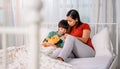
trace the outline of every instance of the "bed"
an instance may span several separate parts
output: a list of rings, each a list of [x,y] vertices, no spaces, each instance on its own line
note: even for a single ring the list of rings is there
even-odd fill
[[[92,41],[95,49],[96,50],[96,54],[95,57],[81,58],[69,58],[68,61],[65,62],[72,65],[74,69],[116,69],[117,63],[117,56],[114,52],[114,50],[112,42],[110,38],[110,34],[109,29],[108,27],[103,27],[99,32],[92,37]]]
[[[39,55],[39,69],[116,69],[117,67],[117,53],[114,53],[117,52],[117,51],[114,52],[114,49],[114,48],[110,39],[108,28],[109,27],[105,27],[100,30],[102,31],[100,31],[92,37],[92,41],[96,51],[96,53],[95,57],[83,58],[69,58],[69,60],[65,62],[62,62],[58,60],[50,58],[49,55],[50,54],[45,54],[45,49],[41,48],[41,46],[39,46],[40,51],[38,51],[40,52],[36,54]],[[21,46],[16,47],[16,46],[9,47],[6,49],[7,53],[7,57],[8,57],[6,60],[6,67],[3,65],[5,64],[3,60],[6,56],[4,56],[4,54],[5,50],[3,49],[0,50],[0,69],[29,69],[29,64],[28,64],[30,60],[31,56],[34,57],[30,52],[31,48],[29,45],[23,45]],[[116,46],[115,48],[117,48]],[[31,61],[33,61],[32,59]],[[117,44],[116,45],[117,47]]]

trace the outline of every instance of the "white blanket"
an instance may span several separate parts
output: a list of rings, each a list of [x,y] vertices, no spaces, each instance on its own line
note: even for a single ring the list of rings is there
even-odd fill
[[[7,61],[8,65],[7,69],[27,69],[28,63],[29,60],[30,62],[29,57],[32,57],[30,56],[29,55],[29,47],[23,46],[19,46],[21,47],[11,47],[7,49],[9,58],[8,59]],[[40,55],[40,69],[73,69],[73,66],[64,62],[54,59],[51,58],[44,53],[41,52]],[[4,69],[2,65],[2,57],[3,59],[2,55],[0,55],[0,69]],[[4,51],[0,50],[0,54],[4,54],[3,53],[3,52]],[[53,50],[52,48],[51,50]]]
[[[46,55],[42,53],[39,54],[41,54],[40,57],[40,69],[108,69],[111,63],[112,63],[113,57],[109,57],[105,56],[92,58],[83,58],[73,59],[69,60],[66,64],[66,62],[62,62],[58,60],[53,59]],[[29,47],[22,46],[20,47],[14,47],[6,49],[8,50],[8,57],[9,55],[8,64],[8,69],[27,69],[27,68],[28,64],[27,66],[29,60],[28,60],[29,58],[28,53],[29,55],[28,51],[29,53]],[[0,54],[0,69],[4,69],[1,63],[2,57]],[[0,52],[1,55],[3,53],[1,49]]]

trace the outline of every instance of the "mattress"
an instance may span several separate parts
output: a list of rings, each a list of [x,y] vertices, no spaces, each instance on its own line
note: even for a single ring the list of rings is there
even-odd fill
[[[98,56],[100,57],[88,58],[82,58],[72,59],[66,62],[68,63],[72,65],[73,65],[74,69],[109,69],[110,65],[111,65],[114,58],[115,57],[105,56]]]
[[[112,64],[113,60],[115,57],[115,56],[110,57],[112,56],[97,56],[97,57],[83,58],[70,58],[67,60],[65,62],[72,65],[74,68],[75,69],[109,69],[110,65]],[[49,52],[53,50],[52,48],[44,49],[44,46],[42,49],[44,54],[49,54]]]

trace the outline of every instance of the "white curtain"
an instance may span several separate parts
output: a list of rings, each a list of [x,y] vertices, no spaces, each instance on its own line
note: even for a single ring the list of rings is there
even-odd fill
[[[13,16],[12,14],[14,22],[12,23],[14,23],[14,27],[20,27],[25,25],[25,23],[23,21],[24,16],[23,13],[24,8],[23,5],[23,0],[11,0],[12,7],[11,5],[12,9]],[[15,45],[14,43],[15,46],[23,45],[25,41],[24,42],[24,37],[26,36],[20,35],[15,35],[15,43],[14,41]]]
[[[90,23],[94,22],[94,19],[93,21],[92,16],[94,16],[94,11],[95,13],[94,9],[94,5],[96,1],[97,0],[58,0],[60,1],[54,0],[42,0],[43,4],[43,10],[42,8],[43,13],[42,11],[43,15],[43,16],[45,20],[46,21],[53,22],[57,22],[62,19],[65,19],[67,13],[70,9],[74,9],[78,10],[82,21]]]
[[[42,13],[41,18],[42,16],[43,21],[41,25],[41,29],[40,34],[42,38],[42,39],[47,35],[49,31],[53,30],[57,30],[57,26],[58,22],[62,19],[66,19],[66,15],[67,13],[70,9],[74,9],[78,10],[78,11],[80,15],[81,21],[88,23],[113,23],[114,21],[114,13],[113,6],[114,8],[114,3],[113,1],[115,0],[42,0],[43,4],[43,7],[41,13]],[[3,5],[6,7],[4,14],[5,20],[3,21],[5,25],[9,26],[13,26],[17,27],[25,25],[24,20],[26,17],[25,18],[25,13],[24,13],[25,11],[23,5],[24,7],[23,1],[25,0],[1,0],[0,4],[1,3]],[[24,37],[22,35],[18,35],[16,36],[12,35],[8,38],[10,38],[9,43],[9,44],[13,45],[17,44],[18,45],[24,44]],[[110,27],[110,31],[111,31],[116,27],[111,26]],[[94,26],[91,26],[92,29],[94,29]],[[3,4],[1,2],[3,2],[4,2]],[[113,42],[114,44],[116,43],[114,42]],[[114,38],[113,36],[112,38]],[[5,3],[7,4],[4,4]]]
[[[109,25],[105,25],[97,27],[98,31],[99,29],[100,28],[104,26],[107,26],[109,29],[111,40],[115,50],[114,51],[115,53],[116,49],[116,36],[117,30],[116,32],[117,28],[116,30],[116,25],[110,25],[112,23],[116,23],[116,20],[113,18],[117,15],[115,15],[116,13],[114,8],[115,6],[115,1],[113,0],[99,0],[98,3],[98,11],[97,16],[98,14],[97,19],[98,20],[97,23],[105,23],[109,24]]]
[[[22,19],[21,13],[22,9],[21,11],[22,7],[22,0],[0,0],[0,26],[4,26],[17,27],[22,26],[23,23],[21,17]],[[24,43],[23,40],[23,36],[19,35],[7,35],[7,42],[8,46],[13,46],[22,45]],[[2,38],[0,35],[0,43]],[[0,49],[2,47],[0,44]]]
[[[118,47],[119,45],[118,50],[118,58],[120,58],[120,0],[116,0],[116,21],[118,24],[118,31],[119,29],[118,34],[118,44],[119,42]],[[118,65],[120,65],[120,59],[118,59]],[[118,66],[118,69],[120,69],[120,66]]]
[[[98,14],[99,16],[99,21],[97,22],[104,23],[113,23],[113,5],[114,5],[112,0],[99,0],[99,8],[98,6],[99,10],[98,8],[99,12]]]
[[[12,26],[13,27],[14,26],[13,11],[12,11],[12,1],[11,0],[0,0],[0,11],[1,13],[0,13],[0,23],[1,25],[0,26]],[[15,45],[15,38],[14,35],[7,35],[7,42],[8,42],[8,45]],[[2,39],[2,37],[0,36],[1,38],[0,38],[0,42],[1,42]],[[0,49],[2,46],[0,45]],[[0,43],[0,44],[2,44]]]

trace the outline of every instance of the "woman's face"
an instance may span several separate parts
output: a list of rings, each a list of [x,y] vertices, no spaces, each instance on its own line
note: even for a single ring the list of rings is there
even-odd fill
[[[67,16],[67,19],[69,26],[73,27],[76,23],[76,20],[71,18],[70,16]]]

